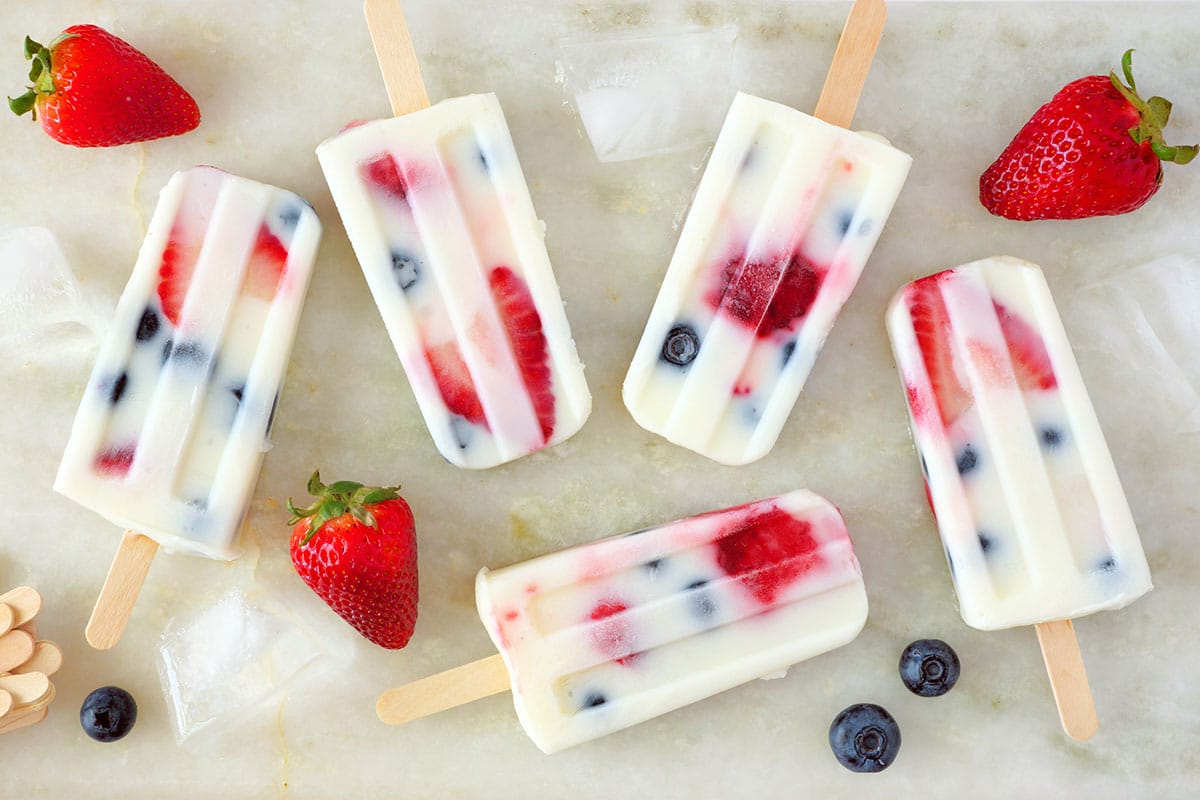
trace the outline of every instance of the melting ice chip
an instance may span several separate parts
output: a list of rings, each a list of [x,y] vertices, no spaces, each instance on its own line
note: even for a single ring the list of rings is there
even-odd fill
[[[13,228],[0,234],[0,363],[9,364],[16,360],[27,361],[36,353],[44,352],[49,343],[82,339],[89,345],[99,337],[109,309],[104,301],[84,299],[77,282],[52,232],[40,227]]]
[[[1090,385],[1097,384],[1096,405],[1117,405],[1104,415],[1111,419],[1144,419],[1148,412],[1160,414],[1164,430],[1176,433],[1200,433],[1200,304],[1200,262],[1192,256],[1172,255],[1125,270],[1081,288],[1067,306],[1066,315],[1078,355]],[[1099,391],[1099,386],[1116,381],[1110,390]]]
[[[736,25],[711,29],[654,30],[597,39],[563,41],[560,46],[559,79],[571,97],[600,162],[625,161],[683,150],[713,141],[733,94],[731,78],[733,44],[737,33]]]
[[[170,621],[161,636],[158,648],[158,673],[179,744],[203,730],[212,735],[244,723],[282,696],[287,686],[302,672],[311,675],[320,661],[328,668],[333,660],[320,635],[299,619],[283,600],[258,589],[247,591],[235,587],[214,604]]]

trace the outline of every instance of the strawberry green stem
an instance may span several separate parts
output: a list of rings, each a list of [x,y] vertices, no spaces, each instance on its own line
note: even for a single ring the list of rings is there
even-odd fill
[[[24,43],[24,55],[26,60],[31,61],[29,76],[32,85],[27,87],[28,91],[16,98],[10,97],[8,99],[10,109],[19,116],[32,111],[32,119],[37,120],[36,102],[39,96],[52,94],[56,91],[52,71],[52,52],[61,43],[73,38],[77,38],[78,34],[63,33],[54,39],[49,46],[45,46],[26,36]]]
[[[1115,71],[1110,72],[1110,80],[1118,92],[1139,112],[1139,123],[1127,131],[1136,143],[1149,142],[1152,150],[1160,161],[1179,164],[1187,164],[1195,157],[1200,149],[1197,145],[1181,146],[1170,146],[1165,143],[1162,132],[1170,117],[1172,104],[1164,98],[1157,96],[1144,100],[1136,93],[1136,86],[1132,73],[1131,59],[1133,48],[1125,52],[1121,60],[1122,71],[1127,84],[1122,82]]]
[[[290,524],[295,524],[303,520],[308,519],[308,529],[300,545],[306,545],[320,528],[327,522],[348,513],[363,524],[378,529],[377,521],[367,506],[398,498],[400,486],[388,487],[370,487],[354,481],[339,481],[327,486],[320,481],[319,470],[313,473],[307,484],[308,493],[319,500],[306,508],[297,508],[290,497],[286,505],[291,515]]]

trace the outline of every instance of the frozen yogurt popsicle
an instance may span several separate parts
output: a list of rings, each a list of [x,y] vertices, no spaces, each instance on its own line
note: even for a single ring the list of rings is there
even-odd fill
[[[888,308],[887,323],[909,407],[911,427],[965,623],[986,630],[1059,621],[1128,604],[1152,588],[1149,570],[1125,495],[1044,276],[1037,266],[1012,257],[984,259],[914,281],[902,288]]]
[[[476,581],[477,608],[500,655],[477,663],[492,669],[485,694],[511,687],[518,717],[538,747],[549,753],[628,727],[848,643],[859,633],[867,617],[867,600],[861,572],[841,515],[829,501],[807,491],[794,492],[574,547],[496,571],[481,570]],[[382,696],[378,710],[386,722],[416,717],[404,703],[432,696],[420,681]]]
[[[165,549],[221,559],[235,558],[238,531],[257,479],[320,236],[320,222],[307,202],[293,193],[202,166],[175,174],[162,192],[139,255],[85,389],[53,488],[123,527],[153,540]]]
[[[859,2],[852,13],[842,40],[865,41],[847,34],[865,24],[876,24],[869,52],[857,52],[860,71],[847,79],[841,44],[826,82],[826,96],[837,89],[852,96],[848,110],[822,101],[815,117],[742,92],[735,98],[698,187],[667,272],[623,385],[624,402],[640,426],[723,464],[740,465],[763,457],[774,445],[840,309],[855,286],[905,180],[912,159],[879,137],[846,130],[883,22],[882,3]]]
[[[320,145],[316,152],[350,239],[435,444],[446,459],[459,467],[488,468],[561,442],[579,430],[590,412],[590,397],[545,246],[543,228],[536,215],[498,98],[488,94],[453,98],[415,112],[350,128]],[[415,70],[410,41],[381,36],[373,29],[386,77],[391,47],[405,48]],[[394,20],[399,7],[385,0],[368,6]],[[418,102],[394,103],[396,112],[427,104],[422,85]]]

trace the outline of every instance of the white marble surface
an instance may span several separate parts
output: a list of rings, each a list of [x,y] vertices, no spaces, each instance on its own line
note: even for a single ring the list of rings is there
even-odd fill
[[[82,628],[119,532],[49,489],[91,361],[86,349],[40,352],[0,368],[9,412],[0,421],[0,588],[30,583],[44,591],[43,634],[60,642],[67,657],[51,717],[37,728],[0,738],[0,796],[29,798],[122,794],[129,797],[604,797],[809,796],[1192,797],[1200,767],[1195,609],[1200,604],[1195,435],[1175,435],[1153,380],[1132,384],[1107,352],[1080,353],[1155,574],[1156,590],[1128,609],[1083,619],[1077,626],[1103,726],[1093,742],[1073,744],[1060,732],[1032,630],[980,633],[962,625],[921,484],[881,320],[886,298],[910,277],[986,255],[1005,252],[1042,263],[1062,306],[1076,289],[1158,256],[1200,254],[1200,166],[1168,167],[1164,189],[1143,210],[1122,218],[1024,225],[990,218],[974,199],[976,177],[1036,106],[1068,79],[1109,69],[1133,45],[1139,85],[1176,101],[1172,140],[1200,139],[1200,7],[1196,4],[896,4],[856,119],[915,155],[913,171],[885,233],[773,454],[748,468],[723,468],[657,439],[635,426],[618,399],[620,382],[668,258],[705,149],[617,164],[598,164],[554,80],[559,39],[664,24],[739,25],[733,75],[736,86],[805,109],[813,106],[846,4],[496,0],[466,4],[410,0],[411,25],[432,97],[495,89],[505,105],[596,400],[592,418],[579,435],[558,449],[485,473],[459,471],[438,458],[356,265],[311,151],[349,118],[383,116],[388,108],[355,0],[244,3],[231,0],[46,0],[8,4],[0,18],[0,71],[15,94],[24,71],[19,42],[26,32],[46,40],[66,25],[87,21],[107,26],[159,59],[197,97],[205,116],[201,129],[186,137],[112,150],[75,150],[51,142],[26,120],[0,122],[0,228],[40,223],[56,231],[88,294],[115,297],[124,284],[158,190],[174,170],[205,162],[295,190],[312,200],[328,229],[248,529],[251,554],[233,565],[168,555],[158,558],[124,641],[110,653],[89,651]],[[755,683],[574,750],[546,758],[523,736],[507,698],[495,697],[403,728],[385,728],[373,717],[373,698],[383,688],[491,653],[472,607],[472,578],[479,565],[499,566],[571,543],[801,486],[826,494],[845,511],[867,579],[872,613],[854,644],[796,667],[784,680]],[[423,602],[415,639],[403,652],[378,651],[339,623],[322,627],[350,664],[201,746],[176,746],[153,664],[156,638],[171,617],[251,582],[288,594],[307,616],[329,616],[291,575],[283,504],[317,464],[331,476],[402,483],[418,519]],[[879,776],[853,776],[834,762],[826,742],[827,725],[842,706],[880,701],[902,724],[904,743],[897,764]],[[956,646],[965,666],[958,689],[938,700],[917,699],[902,687],[894,667],[904,643],[937,635]],[[112,746],[93,743],[80,731],[76,710],[87,691],[106,682],[128,687],[141,703],[141,719],[129,738]]]

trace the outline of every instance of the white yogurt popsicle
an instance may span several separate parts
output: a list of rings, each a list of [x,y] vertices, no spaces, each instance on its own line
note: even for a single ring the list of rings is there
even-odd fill
[[[528,734],[543,751],[552,752],[625,728],[848,643],[859,633],[867,617],[867,600],[861,572],[841,515],[830,502],[805,490],[570,548],[501,570],[480,572],[476,584],[477,608],[507,667],[517,713]]]
[[[590,412],[591,400],[545,246],[543,228],[536,215],[502,110],[494,94],[447,99],[427,109],[351,128],[318,146],[317,154],[350,239],[436,446],[447,460],[460,467],[488,468],[561,442],[579,430]]]
[[[909,406],[911,427],[965,623],[977,628],[995,629],[1067,619],[1128,604],[1152,588],[1149,569],[1122,487],[1044,276],[1037,266],[1015,258],[1001,257],[978,261],[911,282],[900,290],[888,309],[887,323]]]
[[[166,549],[228,560],[237,556],[236,537],[257,479],[320,236],[321,226],[309,203],[292,193],[203,166],[175,174],[162,192],[139,255],[85,389],[53,488],[120,526],[151,537]]]
[[[839,311],[853,290],[906,178],[911,158],[879,137],[848,131],[783,105],[741,93],[734,100],[699,185],[658,296],[624,382],[623,399],[639,425],[723,464],[738,465],[763,457],[775,443]]]

